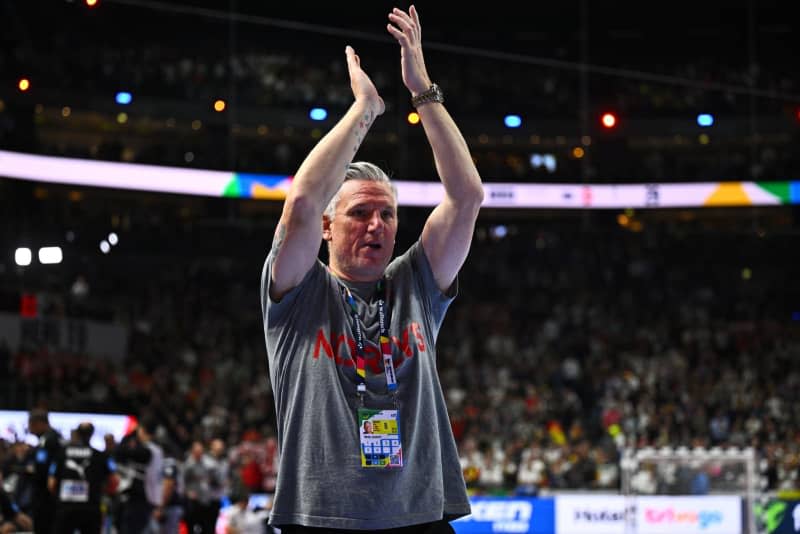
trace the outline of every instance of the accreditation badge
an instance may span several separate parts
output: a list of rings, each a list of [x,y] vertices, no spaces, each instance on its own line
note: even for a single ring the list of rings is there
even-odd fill
[[[358,413],[360,444],[361,466],[367,468],[397,468],[402,467],[403,461],[401,441],[399,431],[399,411],[395,409],[384,410],[359,408]]]

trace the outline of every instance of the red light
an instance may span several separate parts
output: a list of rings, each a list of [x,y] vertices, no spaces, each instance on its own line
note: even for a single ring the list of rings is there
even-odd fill
[[[35,294],[23,293],[20,299],[20,316],[24,318],[37,318],[37,297]]]
[[[604,113],[602,116],[601,121],[604,127],[608,128],[612,128],[617,124],[617,119],[615,115],[611,113]]]

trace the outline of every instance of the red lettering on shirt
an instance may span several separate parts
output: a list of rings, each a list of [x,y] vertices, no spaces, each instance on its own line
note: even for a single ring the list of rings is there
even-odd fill
[[[355,365],[353,356],[358,352],[355,340],[350,336],[331,332],[328,337],[320,327],[317,334],[312,358],[318,359],[321,351],[338,365],[351,368]],[[423,353],[427,351],[423,329],[419,323],[412,322],[402,330],[401,336],[391,336],[391,345],[399,349],[399,353],[393,350],[394,356],[393,366],[396,370],[406,359],[411,358],[416,354]],[[380,347],[372,344],[367,344],[364,349],[365,366],[369,369],[372,374],[379,374],[384,372],[382,355]]]
[[[409,341],[409,332],[408,328],[403,330],[402,336],[402,340],[396,336],[392,336],[392,342],[409,358],[413,356],[413,353],[410,346]]]
[[[333,358],[333,351],[331,345],[325,337],[323,330],[319,328],[317,335],[313,356],[314,360],[319,358],[319,350],[321,346],[324,349],[326,354],[329,358]]]
[[[425,347],[425,342],[421,327],[418,323],[412,321],[410,327],[417,341],[417,347],[420,352],[425,352],[426,348]]]

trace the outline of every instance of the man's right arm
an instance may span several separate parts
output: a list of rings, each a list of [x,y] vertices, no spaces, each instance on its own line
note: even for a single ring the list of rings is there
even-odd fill
[[[287,292],[300,283],[316,259],[322,236],[322,215],[327,204],[343,182],[346,170],[376,117],[384,112],[384,104],[372,82],[360,66],[360,60],[349,45],[346,49],[347,62],[351,85],[355,101],[348,111],[333,128],[312,150],[299,168],[292,181],[274,237],[271,252],[273,258],[270,288],[270,298],[277,302]]]

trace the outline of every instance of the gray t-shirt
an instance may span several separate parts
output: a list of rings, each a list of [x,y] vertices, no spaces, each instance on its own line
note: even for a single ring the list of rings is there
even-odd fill
[[[261,300],[270,373],[275,402],[280,455],[277,483],[270,522],[275,525],[289,524],[344,529],[385,529],[459,517],[471,513],[436,364],[435,341],[445,313],[456,292],[456,284],[444,295],[438,288],[423,248],[418,241],[403,255],[395,259],[385,270],[390,289],[388,305],[389,331],[397,379],[404,466],[399,469],[362,468],[356,414],[358,404],[355,362],[356,348],[352,319],[343,296],[342,283],[318,260],[300,284],[274,303],[268,294],[273,256],[268,256],[262,272]],[[364,330],[367,379],[366,408],[392,409],[393,404],[387,390],[379,344],[378,304],[375,283],[347,283],[357,303]]]

